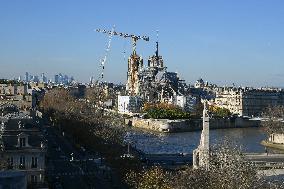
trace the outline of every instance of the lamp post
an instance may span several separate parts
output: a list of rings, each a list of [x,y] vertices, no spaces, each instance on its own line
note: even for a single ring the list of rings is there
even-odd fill
[[[71,153],[70,156],[71,156],[71,160],[69,161],[74,161],[74,157],[72,156],[75,154]]]

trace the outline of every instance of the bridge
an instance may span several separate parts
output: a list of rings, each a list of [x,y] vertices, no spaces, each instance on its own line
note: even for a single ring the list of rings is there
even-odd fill
[[[192,154],[187,154],[179,153],[177,154],[144,154],[142,160],[149,165],[158,165],[167,167],[172,166],[188,165],[192,165]]]
[[[280,154],[262,153],[244,153],[245,159],[254,163],[257,165],[262,166],[266,165],[269,166],[273,166],[275,167],[279,165],[281,168],[281,166],[284,167],[284,154]]]
[[[267,176],[283,175],[284,177],[284,154],[277,154],[257,153],[244,153],[245,159],[248,161],[253,163],[259,170],[259,174],[263,174]],[[193,154],[178,153],[176,154],[145,154],[140,153],[140,157],[142,161],[143,161],[149,165],[159,165],[165,167],[172,167],[184,165],[192,165],[192,163],[193,157],[192,159]]]

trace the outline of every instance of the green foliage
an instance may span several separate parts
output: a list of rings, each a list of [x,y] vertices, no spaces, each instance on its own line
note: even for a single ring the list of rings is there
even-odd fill
[[[229,111],[228,109],[215,106],[209,106],[209,111],[214,115],[212,116],[221,117],[227,117],[231,115],[230,109]]]
[[[183,111],[180,107],[165,103],[160,103],[158,104],[145,104],[143,110],[146,114],[146,118],[161,119],[186,119],[190,118],[190,113]]]
[[[148,169],[144,169],[143,171],[139,173],[131,172],[126,175],[126,180],[129,185],[134,188],[141,189],[170,189],[172,188],[170,180],[171,180],[170,174],[159,167],[152,167]]]
[[[184,112],[180,110],[173,110],[157,109],[152,109],[148,111],[147,114],[150,118],[157,119],[186,119],[190,118],[190,114],[186,112]]]
[[[200,118],[201,117],[203,113],[203,109],[204,107],[203,102],[202,104],[199,100],[195,106],[195,110],[196,111],[192,112],[192,116],[199,117]]]

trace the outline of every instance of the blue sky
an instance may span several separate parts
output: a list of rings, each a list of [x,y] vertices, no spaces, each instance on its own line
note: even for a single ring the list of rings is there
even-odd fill
[[[178,72],[180,76],[191,84],[200,77],[207,81],[221,85],[230,85],[234,83],[238,85],[261,86],[284,86],[284,0],[172,0],[143,0],[139,1],[123,0],[118,1],[72,0],[0,0],[0,77],[10,78],[22,75],[27,71],[34,74],[44,72],[53,79],[53,75],[60,72],[72,75],[80,81],[87,81],[92,74],[98,77],[99,70],[99,60],[103,57],[107,42],[107,36],[93,30],[97,28],[110,29],[115,23],[117,31],[150,36],[150,42],[138,41],[137,53],[142,55],[146,64],[148,56],[152,55],[155,50],[156,30],[159,30],[160,52],[169,71]],[[127,57],[131,52],[131,41],[117,37],[113,37],[111,49],[106,65],[105,80],[117,83],[126,81],[127,63]],[[124,59],[123,51],[127,51]]]

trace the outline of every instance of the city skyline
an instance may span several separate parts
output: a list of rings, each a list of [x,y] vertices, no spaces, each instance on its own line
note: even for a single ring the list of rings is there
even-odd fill
[[[164,58],[168,71],[178,72],[182,79],[191,84],[201,77],[205,80],[220,85],[230,85],[234,82],[236,86],[268,86],[283,87],[284,75],[283,61],[284,55],[280,52],[284,49],[283,30],[283,1],[277,0],[272,2],[267,0],[261,1],[205,1],[201,2],[191,1],[164,2],[160,1],[145,1],[133,9],[131,1],[107,2],[84,1],[80,2],[72,1],[31,1],[22,1],[0,2],[1,29],[0,34],[0,62],[1,66],[0,73],[1,78],[14,78],[27,72],[36,73],[45,73],[50,78],[60,72],[72,75],[81,82],[87,82],[92,75],[99,79],[101,70],[99,66],[100,60],[104,55],[108,39],[106,35],[97,33],[93,30],[99,28],[110,30],[115,23],[116,31],[150,36],[150,42],[138,41],[137,53],[143,56],[145,65],[149,56],[153,55],[155,51],[156,30],[159,30],[160,53]],[[126,83],[127,59],[131,52],[131,44],[129,40],[123,40],[114,36],[112,42],[111,49],[107,58],[104,80],[116,83]]]

